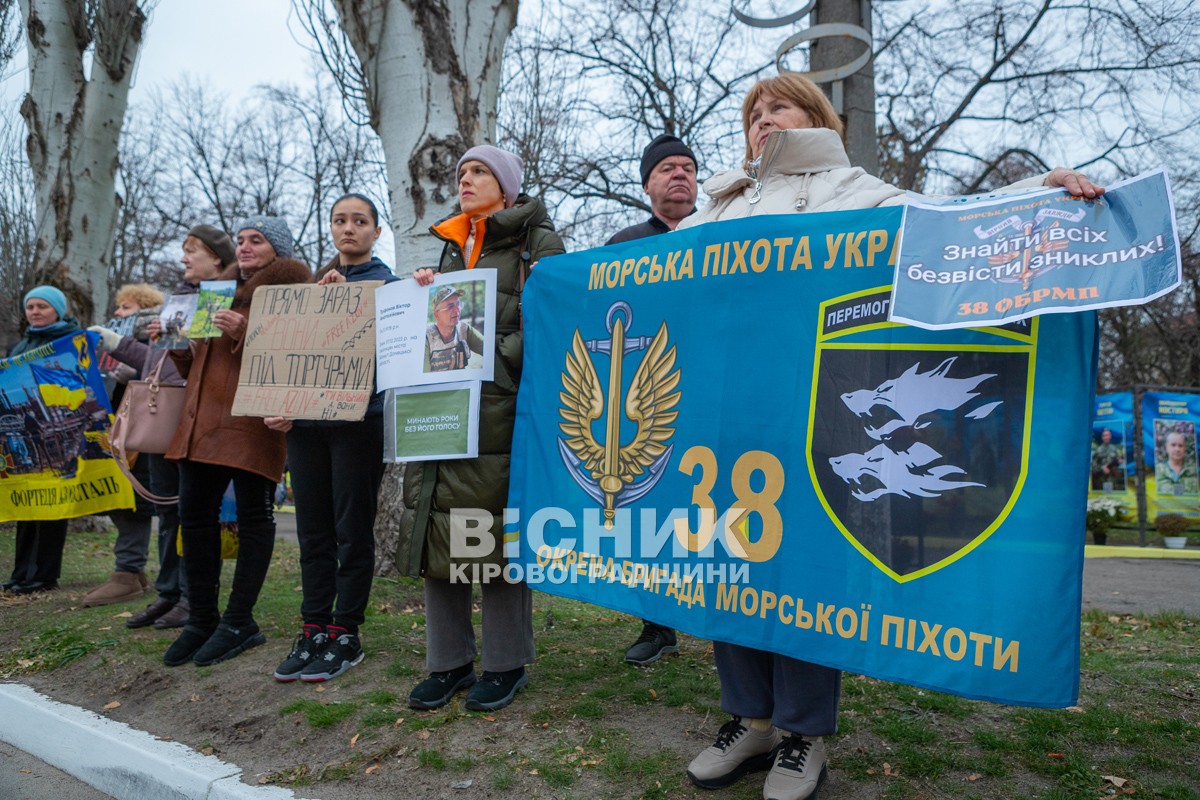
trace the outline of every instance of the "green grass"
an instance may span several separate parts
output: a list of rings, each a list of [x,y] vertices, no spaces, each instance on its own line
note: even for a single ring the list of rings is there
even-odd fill
[[[682,776],[687,761],[725,721],[709,643],[683,636],[679,655],[639,670],[622,663],[623,649],[636,637],[639,621],[608,610],[535,593],[537,658],[529,685],[512,707],[489,715],[464,711],[461,694],[437,713],[407,708],[407,692],[425,675],[423,592],[417,580],[377,579],[362,634],[368,656],[361,666],[319,688],[272,683],[268,673],[300,628],[297,548],[280,542],[255,615],[270,641],[232,663],[195,670],[164,671],[160,659],[174,633],[125,630],[119,614],[139,605],[80,609],[78,597],[105,579],[111,567],[113,534],[71,534],[63,576],[64,590],[31,600],[0,600],[6,647],[0,648],[0,677],[64,685],[90,685],[96,709],[114,699],[122,702],[122,715],[137,708],[137,685],[161,679],[165,698],[147,710],[177,708],[182,716],[192,693],[226,704],[220,693],[231,674],[259,681],[239,712],[258,720],[264,739],[281,742],[266,782],[300,787],[369,777],[398,797],[410,788],[404,776],[422,769],[444,784],[464,780],[495,796],[706,798]],[[1115,796],[1105,775],[1127,779],[1137,799],[1200,800],[1200,621],[1180,614],[1137,616],[1087,612],[1081,618],[1081,696],[1076,709],[1056,710],[1001,706],[848,674],[844,678],[839,733],[827,741],[840,796],[919,800],[941,798],[1092,800]],[[238,761],[239,738],[224,726],[183,741],[193,747],[212,746],[223,757]],[[747,800],[761,796],[761,781],[744,780],[720,793],[720,800]],[[11,559],[12,537],[0,535],[0,564]],[[336,753],[321,761],[312,752]],[[244,670],[256,658],[265,666]]]
[[[284,715],[296,713],[302,714],[310,726],[317,729],[330,727],[344,720],[356,712],[356,705],[351,703],[332,703],[326,704],[307,699],[300,699],[286,705],[279,712]]]

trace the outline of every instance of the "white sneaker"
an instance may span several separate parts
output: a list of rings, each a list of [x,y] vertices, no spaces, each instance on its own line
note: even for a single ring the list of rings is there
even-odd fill
[[[764,770],[771,766],[772,753],[781,740],[781,733],[773,727],[766,731],[759,731],[742,724],[742,717],[735,716],[721,728],[715,742],[695,757],[689,765],[687,775],[694,784],[702,788],[715,789],[730,785],[747,773]]]
[[[808,738],[797,735],[784,736],[776,753],[774,763],[766,778],[763,789],[763,800],[816,800],[818,791],[827,778],[827,757],[822,737]]]

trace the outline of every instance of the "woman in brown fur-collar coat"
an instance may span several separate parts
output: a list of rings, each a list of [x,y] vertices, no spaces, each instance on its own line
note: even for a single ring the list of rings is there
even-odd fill
[[[291,259],[293,238],[286,222],[277,217],[255,216],[243,221],[236,234],[237,265],[227,269],[218,279],[238,281],[232,308],[214,313],[213,322],[224,334],[217,338],[192,340],[189,351],[170,351],[187,383],[186,401],[179,425],[165,457],[179,462],[181,529],[191,606],[190,617],[178,639],[165,651],[164,664],[178,666],[193,660],[199,667],[224,661],[266,641],[252,614],[269,566],[275,539],[273,495],[284,469],[286,455],[285,434],[269,429],[260,418],[231,415],[240,369],[243,343],[252,296],[258,286],[306,283],[313,279],[307,266]],[[219,613],[218,596],[221,567],[219,511],[223,494],[232,480],[236,497],[240,548],[225,614]]]

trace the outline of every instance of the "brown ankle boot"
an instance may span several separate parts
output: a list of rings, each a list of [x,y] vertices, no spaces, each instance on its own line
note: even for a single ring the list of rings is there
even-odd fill
[[[87,607],[93,607],[123,602],[141,597],[145,591],[137,573],[125,572],[113,572],[106,583],[88,592],[83,599],[82,606]]]

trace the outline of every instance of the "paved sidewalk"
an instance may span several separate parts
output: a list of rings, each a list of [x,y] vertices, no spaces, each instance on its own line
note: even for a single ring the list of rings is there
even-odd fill
[[[113,800],[112,795],[101,792],[90,785],[6,743],[0,742],[0,798],[7,800]]]
[[[1200,549],[1178,551],[1155,548],[1089,547],[1085,561],[1082,602],[1085,609],[1097,609],[1119,613],[1142,614],[1169,611],[1182,611],[1191,616],[1200,617]],[[1104,551],[1099,558],[1092,555],[1093,550]]]

